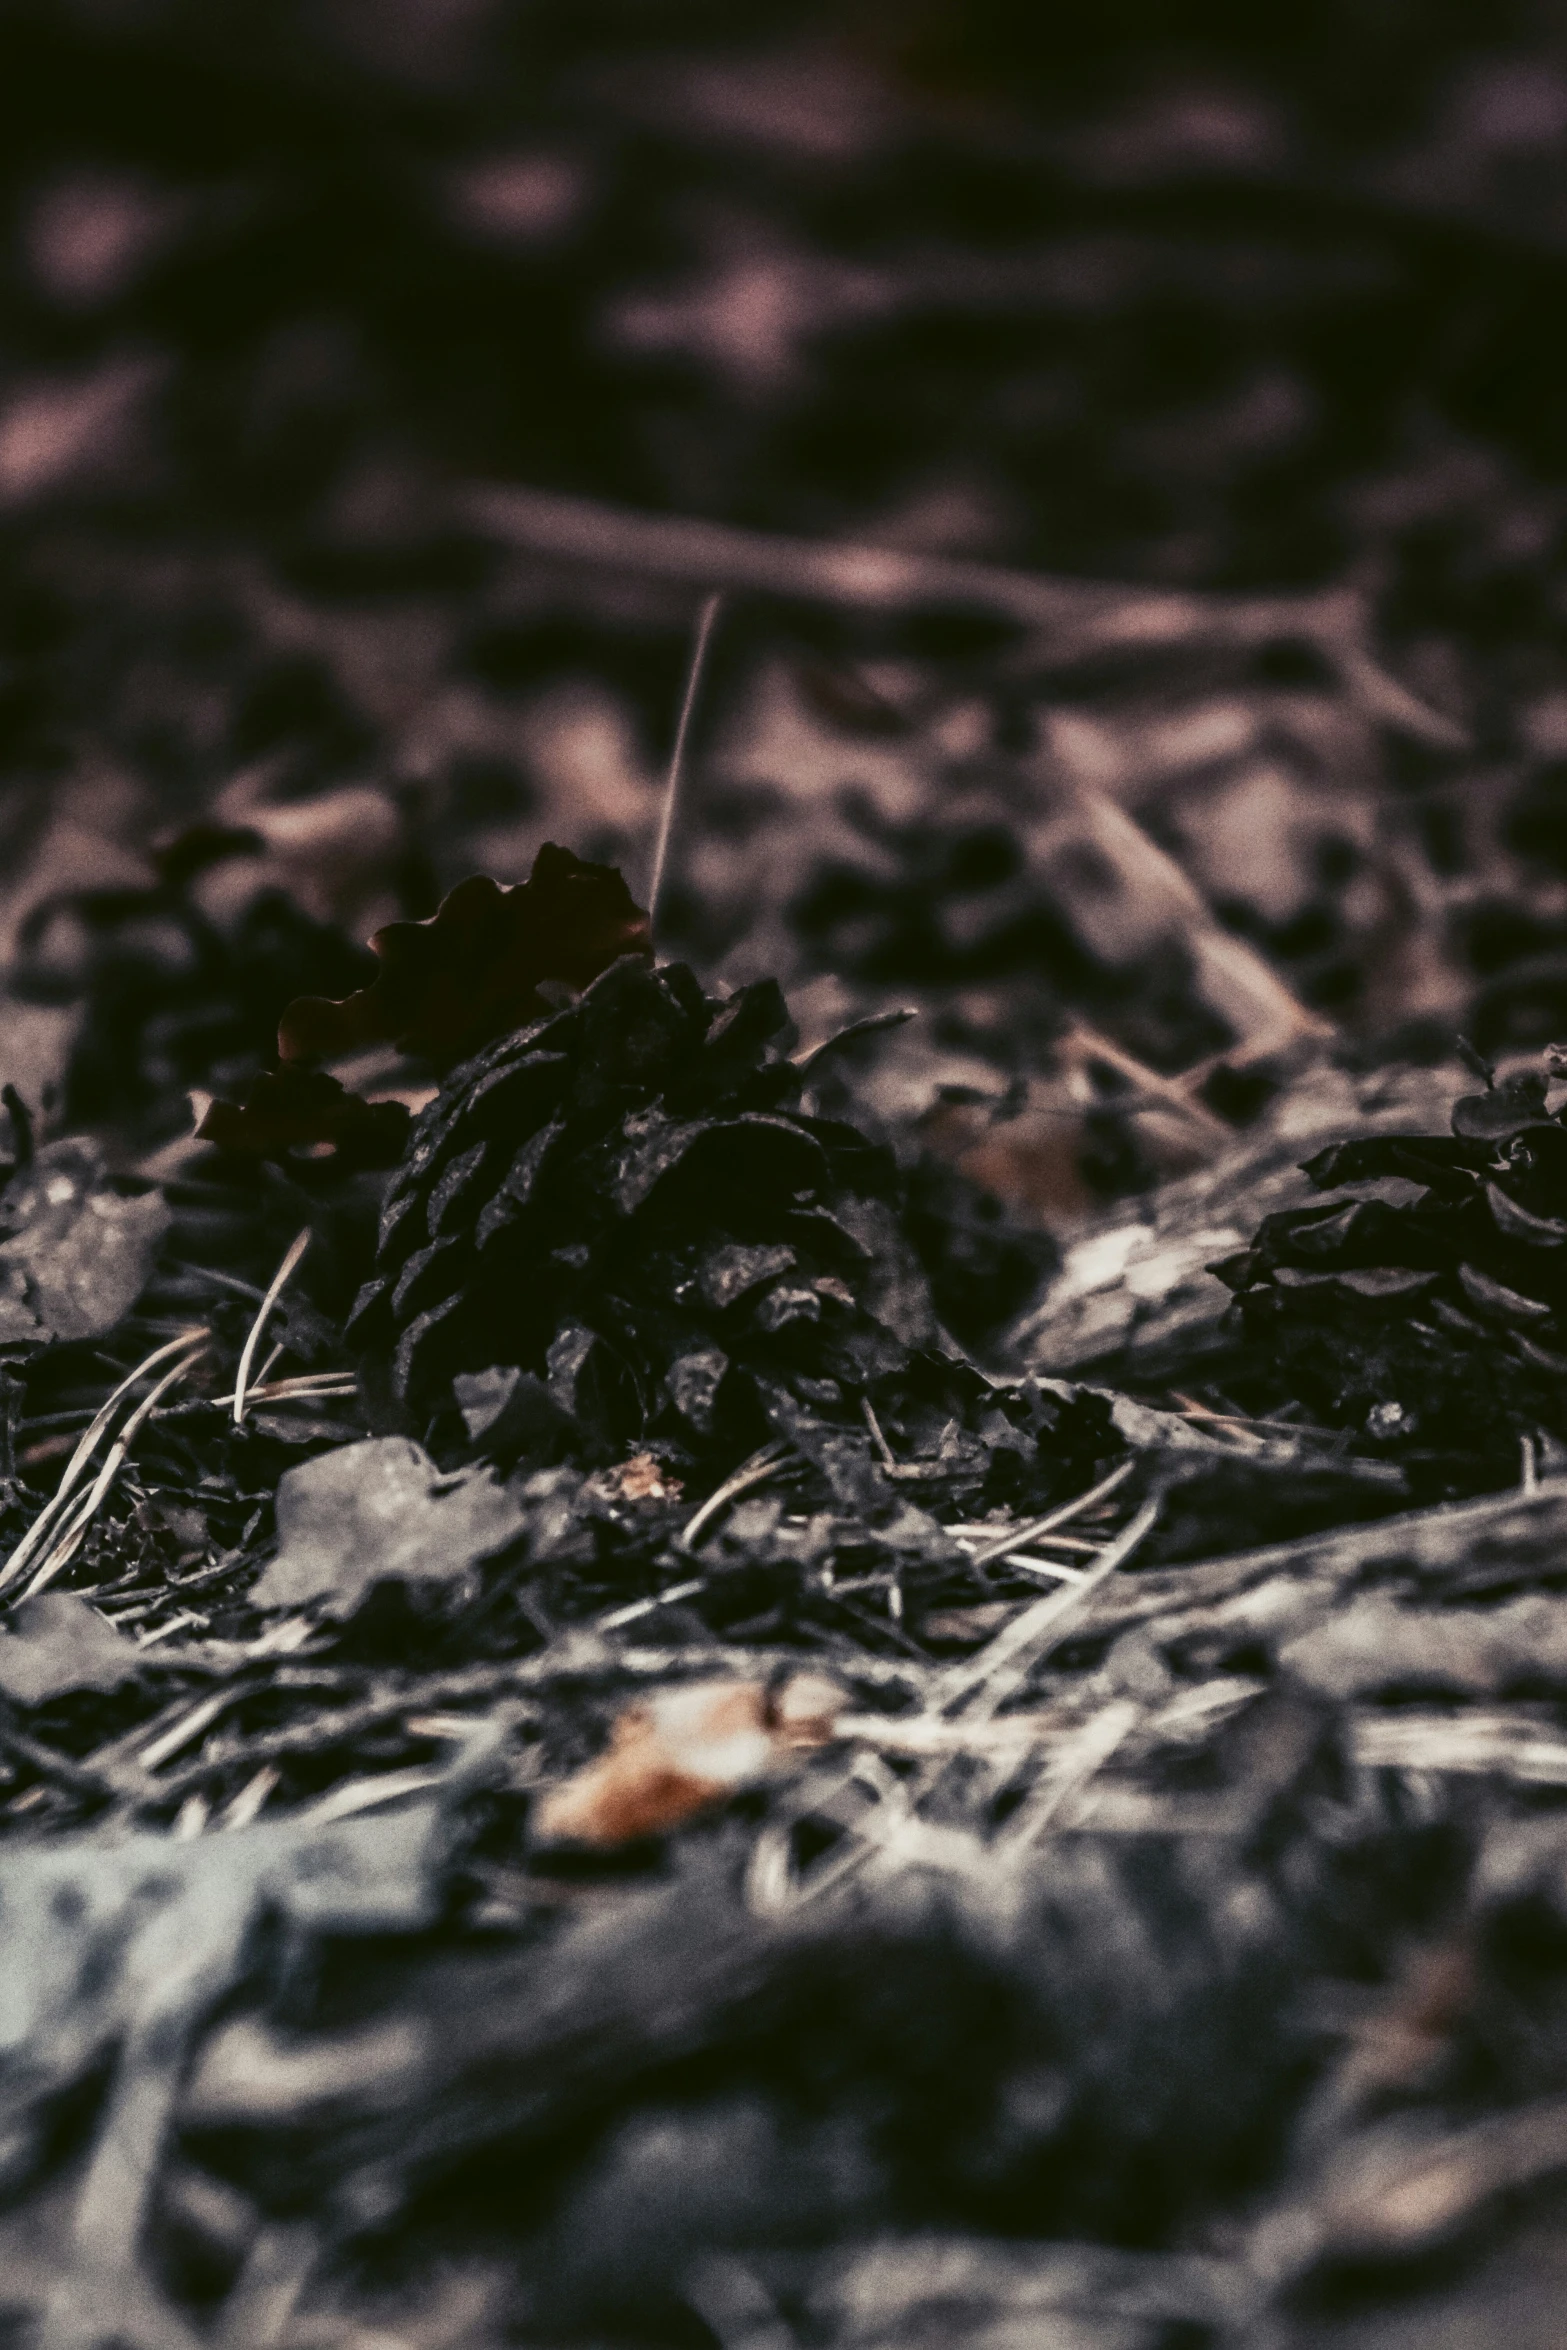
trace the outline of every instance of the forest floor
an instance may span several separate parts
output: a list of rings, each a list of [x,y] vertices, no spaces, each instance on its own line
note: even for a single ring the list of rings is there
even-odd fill
[[[1196,7],[1180,44],[1131,4],[1031,36],[1004,10],[761,10],[740,42],[713,13],[388,1],[259,11],[16,7],[0,74],[6,340],[0,382],[0,1069],[8,1128],[0,1206],[0,2306],[10,2339],[65,2350],[556,2344],[1118,2350],[1556,2350],[1567,2128],[1567,474],[1552,323],[1567,274],[1567,30],[1548,9],[1323,10],[1272,40]]]

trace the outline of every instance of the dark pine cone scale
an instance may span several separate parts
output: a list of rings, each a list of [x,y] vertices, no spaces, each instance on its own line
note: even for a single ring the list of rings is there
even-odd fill
[[[687,968],[628,958],[614,965],[573,1004],[488,1048],[455,1070],[418,1120],[386,1196],[373,1277],[359,1295],[349,1329],[359,1348],[389,1360],[396,1395],[418,1414],[441,1410],[459,1373],[520,1365],[593,1450],[661,1433],[695,1454],[730,1454],[806,1416],[860,1426],[860,1398],[939,1337],[922,1279],[897,1224],[894,1160],[849,1126],[803,1114],[799,1072],[777,1047],[790,1025],[781,991],[769,980],[714,1002]]]
[[[1456,1468],[1454,1484],[1497,1485],[1517,1474],[1521,1436],[1567,1440],[1567,1106],[1550,1113],[1545,1074],[1528,1071],[1454,1104],[1451,1136],[1365,1137],[1329,1147],[1304,1168],[1316,1186],[1342,1196],[1265,1219],[1249,1249],[1213,1269],[1236,1291],[1235,1316],[1278,1388],[1335,1424],[1358,1427],[1375,1446],[1397,1447],[1412,1464],[1444,1455]]]

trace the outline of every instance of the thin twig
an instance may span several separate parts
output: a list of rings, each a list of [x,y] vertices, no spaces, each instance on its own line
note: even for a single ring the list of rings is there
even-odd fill
[[[326,1401],[350,1398],[358,1394],[358,1381],[351,1372],[310,1374],[269,1382],[264,1377],[242,1391],[246,1408],[256,1404],[296,1401]],[[160,1407],[159,1418],[196,1409],[230,1410],[239,1391],[216,1396],[187,1399],[178,1405]]]
[[[683,778],[688,738],[707,660],[710,642],[723,598],[716,592],[705,597],[698,615],[665,789],[648,890],[648,914],[650,933],[654,929]]]
[[[1336,666],[1346,688],[1369,713],[1444,749],[1468,748],[1465,732],[1383,671],[1366,648],[1366,600],[1351,589],[1268,596],[1208,594],[1050,576],[886,547],[795,539],[692,517],[643,513],[520,485],[477,485],[461,496],[462,511],[477,527],[520,551],[616,572],[862,610],[903,611],[961,607],[1011,620],[1036,637],[1040,660],[1064,667],[1096,651],[1156,649],[1199,643],[1243,650],[1285,640],[1313,643]]]
[[[32,1738],[7,1721],[0,1719],[0,1748],[41,1778],[52,1781],[73,1794],[98,1801],[108,1799],[123,1791],[114,1777],[88,1763],[79,1762]]]
[[[946,1475],[946,1465],[939,1461],[899,1462],[892,1450],[868,1397],[864,1397],[861,1404],[862,1414],[878,1452],[883,1473],[893,1480],[915,1481]]]
[[[1078,1553],[1091,1558],[1097,1556],[1104,1546],[1102,1542],[1058,1532],[1033,1537],[1033,1542],[1047,1542],[1051,1547]],[[947,1524],[945,1529],[961,1543],[989,1538],[995,1531],[993,1522]]]
[[[449,1776],[445,1769],[418,1768],[347,1780],[294,1816],[300,1821],[321,1826],[438,1786]]]
[[[1179,1079],[1167,1078],[1085,1023],[1075,1023],[1056,1040],[1057,1061],[1082,1067],[1091,1062],[1099,1062],[1130,1083],[1135,1090],[1131,1097],[1110,1096],[1107,1107],[1163,1108],[1183,1118],[1212,1142],[1232,1140],[1234,1129],[1194,1098]]]
[[[242,1690],[221,1690],[210,1695],[185,1712],[140,1752],[136,1759],[142,1772],[152,1773],[215,1722],[224,1710],[248,1693]]]
[[[1162,930],[1180,939],[1190,957],[1192,987],[1232,1033],[1224,1058],[1234,1066],[1249,1065],[1299,1041],[1332,1037],[1333,1025],[1302,1002],[1267,958],[1247,941],[1224,929],[1184,868],[1114,798],[1082,782],[1056,785],[1055,811],[1034,837],[1033,855],[1040,867],[1087,850],[1104,862],[1127,906],[1135,906],[1141,936]],[[1079,1022],[1082,1050],[1111,1063],[1121,1050]],[[1127,1055],[1127,1072],[1142,1089],[1160,1091],[1168,1081]]]
[[[236,1428],[243,1424],[248,1378],[262,1334],[284,1288],[303,1257],[312,1237],[311,1229],[308,1225],[298,1234],[286,1253],[263,1299],[242,1350],[236,1377],[232,1419]]]

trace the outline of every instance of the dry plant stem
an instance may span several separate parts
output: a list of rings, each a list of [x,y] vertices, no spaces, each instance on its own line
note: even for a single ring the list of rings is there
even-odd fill
[[[1149,649],[1184,644],[1244,649],[1285,639],[1314,643],[1334,665],[1349,692],[1373,715],[1443,749],[1467,748],[1464,732],[1385,673],[1367,650],[1368,615],[1363,598],[1349,590],[1290,596],[1206,595],[1063,578],[881,547],[794,539],[690,517],[646,514],[525,486],[474,485],[460,501],[470,522],[521,552],[704,587],[871,610],[894,611],[958,606],[991,613],[1034,633],[1041,667],[1069,665],[1097,651]]]
[[[709,648],[722,600],[718,593],[708,594],[699,611],[668,771],[647,897],[649,931],[656,936],[656,919],[685,769],[688,739],[706,664]]]
[[[1127,1106],[1167,1108],[1194,1127],[1208,1144],[1215,1146],[1233,1139],[1234,1129],[1187,1091],[1187,1077],[1171,1078],[1163,1076],[1093,1028],[1079,1021],[1063,1032],[1054,1047],[1057,1061],[1080,1069],[1093,1062],[1101,1063],[1129,1082],[1136,1090],[1136,1100]]]
[[[1034,1543],[1045,1542],[1052,1548],[1074,1552],[1090,1558],[1097,1557],[1104,1546],[1102,1542],[1058,1532],[1033,1537]],[[993,1538],[995,1526],[986,1522],[959,1522],[948,1526],[946,1530],[961,1542],[976,1541]]]
[[[591,500],[518,486],[482,485],[469,490],[463,503],[476,524],[522,552],[707,587],[886,611],[962,602],[1044,630],[1080,627],[1087,617],[1124,613],[1128,607],[1169,614],[1165,634],[1180,637],[1205,607],[1203,599],[1051,578],[985,565],[849,543],[799,540],[690,517],[640,513]],[[1280,599],[1276,609],[1293,620],[1303,613],[1314,615],[1323,598]]]
[[[1182,942],[1190,956],[1196,990],[1236,1035],[1223,1057],[1232,1064],[1258,1060],[1300,1040],[1328,1038],[1333,1025],[1301,1003],[1274,968],[1254,947],[1222,928],[1184,869],[1115,801],[1083,784],[1066,787],[1056,784],[1060,815],[1036,845],[1036,853],[1048,863],[1055,835],[1064,851],[1070,844],[1086,844],[1113,869],[1122,904],[1136,906],[1142,919]],[[1161,1086],[1158,1079],[1135,1063],[1139,1083]]]
[[[1369,714],[1403,730],[1434,748],[1455,751],[1471,747],[1465,729],[1421,700],[1381,666],[1365,650],[1358,633],[1346,630],[1336,652],[1340,674],[1346,686]]]
[[[356,1379],[348,1372],[299,1376],[271,1382],[261,1380],[242,1391],[245,1405],[268,1402],[340,1399],[353,1396],[359,1391]],[[240,1390],[227,1394],[198,1400],[204,1408],[230,1410]],[[170,1410],[190,1409],[188,1405],[163,1407],[158,1416],[166,1416]]]
[[[1004,1563],[1022,1572],[1039,1577],[1047,1577],[1059,1584],[1074,1584],[1082,1581],[1087,1570],[1062,1563],[1038,1559],[1024,1553],[1009,1552],[1005,1554]]]
[[[1281,1418],[1265,1418],[1220,1412],[1181,1391],[1170,1389],[1171,1400],[1179,1409],[1181,1416],[1228,1428],[1276,1432],[1332,1443],[1335,1439],[1335,1431],[1305,1422]]]
[[[192,1354],[206,1344],[211,1333],[203,1327],[186,1333],[156,1349],[119,1384],[102,1406],[80,1438],[56,1490],[0,1572],[0,1591],[18,1580],[39,1551],[53,1540],[68,1512],[71,1500],[120,1403],[145,1376],[172,1356]]]
[[[242,1350],[236,1375],[232,1420],[237,1428],[243,1424],[248,1379],[263,1332],[285,1286],[305,1254],[311,1239],[311,1230],[308,1225],[298,1234],[286,1253],[263,1299]]]
[[[861,1408],[863,1417],[884,1469],[890,1470],[896,1466],[896,1457],[893,1453],[879,1422],[870,1398],[862,1398]]]
[[[346,1781],[295,1817],[319,1826],[372,1809],[440,1785],[446,1774],[442,1770],[411,1769]]]
[[[1355,1721],[1352,1739],[1354,1758],[1360,1766],[1455,1775],[1484,1775],[1522,1784],[1567,1786],[1567,1740],[1554,1736],[1536,1719],[1495,1713],[1386,1715],[1362,1713]]]

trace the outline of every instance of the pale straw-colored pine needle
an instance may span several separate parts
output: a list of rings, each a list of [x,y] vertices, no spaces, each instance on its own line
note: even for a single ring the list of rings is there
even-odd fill
[[[353,1397],[358,1391],[358,1381],[351,1372],[337,1371],[315,1374],[304,1374],[273,1381],[259,1379],[243,1391],[247,1408],[253,1404],[295,1401],[321,1401]],[[235,1400],[234,1392],[204,1400],[219,1409],[231,1409]]]
[[[72,1499],[121,1403],[141,1380],[170,1358],[199,1350],[210,1339],[210,1331],[203,1327],[186,1332],[156,1349],[123,1379],[102,1405],[78,1441],[54,1493],[0,1571],[0,1591],[17,1581],[41,1550],[52,1541],[68,1513]]]
[[[135,1758],[144,1772],[155,1772],[209,1727],[237,1699],[238,1691],[223,1690],[213,1693],[176,1718]]]
[[[913,1481],[938,1477],[946,1472],[941,1460],[900,1463],[893,1452],[879,1421],[869,1397],[863,1397],[861,1404],[862,1415],[877,1451],[883,1473],[892,1480]]]
[[[263,1332],[284,1288],[304,1256],[313,1235],[308,1225],[298,1234],[286,1253],[264,1296],[244,1345],[237,1370],[233,1404],[233,1422],[236,1427],[243,1425],[247,1384]]]
[[[1110,1495],[1131,1475],[1136,1462],[1128,1458],[1096,1485],[1070,1500],[1059,1505],[1039,1518],[1011,1528],[970,1554],[970,1566],[982,1566],[1013,1551],[1021,1549],[1095,1506]]]
[[[706,596],[698,615],[666,783],[648,890],[649,930],[653,931],[665,874],[685,768],[688,739],[712,637],[722,600],[718,593]]]
[[[766,1914],[779,1914],[843,1884],[879,1855],[884,1860],[920,1847],[928,1858],[945,1849],[953,1860],[974,1848],[955,1831],[934,1825],[919,1812],[946,1780],[953,1759],[939,1733],[930,1741],[937,1751],[912,1779],[877,1788],[877,1803],[867,1816],[841,1822],[849,1831],[843,1843],[800,1876],[792,1859],[791,1824],[805,1817],[839,1818],[842,1799],[865,1774],[863,1753],[848,1768],[831,1770],[801,1791],[787,1817],[771,1822],[757,1843],[747,1881],[748,1900]],[[985,1732],[1000,1708],[1024,1684],[1038,1659],[1100,1586],[1138,1547],[1158,1518],[1161,1503],[1154,1496],[1116,1536],[1080,1582],[1057,1589],[1025,1608],[989,1642],[979,1657],[945,1673],[932,1686],[922,1715],[898,1726],[915,1737],[922,1720],[937,1730],[941,1717],[976,1698],[962,1718],[962,1751],[975,1754],[986,1744]],[[1082,1752],[1082,1784],[1113,1748],[1098,1749],[1090,1738]],[[1082,1509],[1101,1495],[1096,1487],[1063,1507]],[[1029,1827],[1035,1834],[1049,1822],[1043,1807]],[[1016,1542],[1022,1529],[1005,1538]]]
[[[1018,1852],[1041,1836],[1058,1818],[1065,1807],[1083,1793],[1102,1766],[1107,1763],[1142,1719],[1142,1708],[1133,1700],[1118,1699],[1099,1709],[1055,1748],[1031,1791],[1008,1820],[998,1842],[1002,1852]]]
[[[185,1376],[198,1356],[194,1351],[170,1368],[128,1419],[103,1462],[95,1482],[56,1539],[27,1586],[26,1596],[31,1597],[46,1587],[68,1566],[128,1455],[130,1447],[166,1392]]]
[[[263,1764],[214,1821],[214,1831],[221,1833],[232,1832],[250,1825],[259,1815],[272,1793],[281,1782],[281,1772],[274,1764]]]
[[[1159,1499],[1150,1499],[1105,1549],[1093,1567],[1080,1580],[1049,1593],[1027,1607],[989,1642],[977,1658],[951,1669],[938,1685],[933,1702],[944,1713],[976,1697],[981,1718],[992,1714],[1022,1685],[1042,1648],[1058,1639],[1065,1624],[1139,1545],[1159,1516]]]
[[[1033,1557],[1030,1553],[1004,1553],[1004,1563],[1023,1573],[1039,1577],[1046,1577],[1059,1584],[1075,1584],[1082,1581],[1089,1570],[1061,1562]]]
[[[658,1594],[627,1604],[600,1617],[592,1627],[595,1632],[601,1633],[621,1628],[665,1606],[678,1603],[697,1594],[705,1587],[706,1577],[700,1577],[673,1586]]]
[[[1049,1547],[1078,1553],[1090,1558],[1096,1556],[1104,1546],[1104,1542],[1052,1531],[1049,1535],[1036,1535],[1032,1541],[1048,1543]],[[996,1532],[995,1520],[972,1522],[954,1522],[946,1525],[945,1530],[961,1543],[993,1539]]]
[[[783,1439],[773,1439],[751,1456],[700,1505],[675,1539],[675,1548],[689,1552],[698,1538],[727,1506],[743,1492],[769,1478],[782,1468],[787,1446]]]

